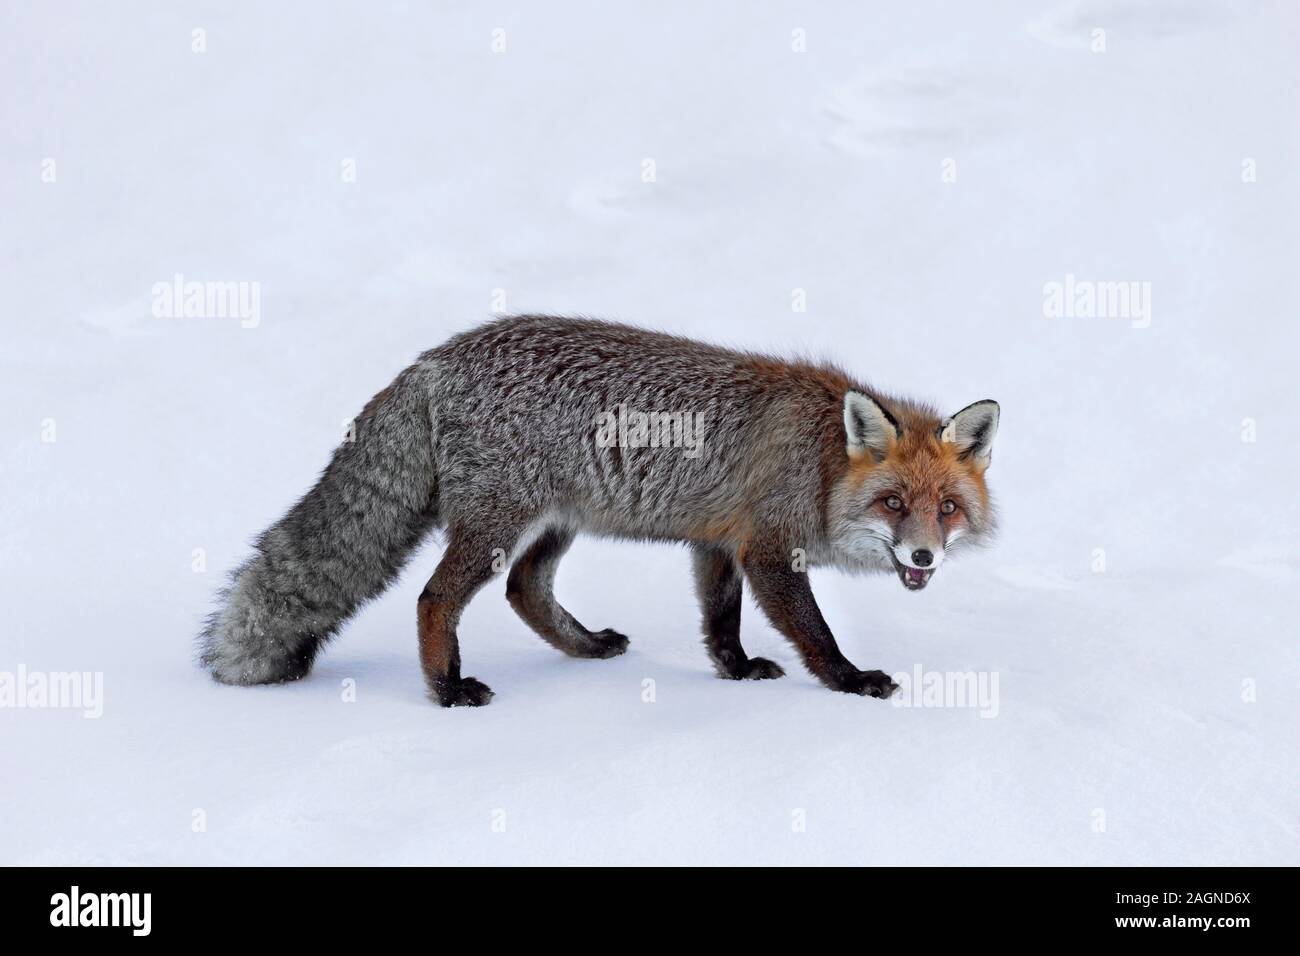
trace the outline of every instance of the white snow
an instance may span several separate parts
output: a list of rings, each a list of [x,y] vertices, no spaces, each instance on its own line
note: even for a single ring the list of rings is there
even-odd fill
[[[0,376],[0,670],[102,672],[103,716],[72,709],[0,709],[0,863],[797,863],[1300,864],[1300,657],[1297,653],[1297,252],[1300,248],[1300,11],[1292,2],[1077,3],[694,3],[498,5],[328,4],[9,5],[0,39],[4,313]],[[481,592],[461,625],[465,669],[498,693],[487,709],[443,711],[426,701],[415,654],[415,600],[440,551],[431,541],[393,589],[358,615],[301,684],[249,690],[218,686],[192,665],[193,637],[216,589],[253,537],[311,484],[349,419],[417,353],[489,316],[495,303],[510,311],[599,314],[745,346],[829,355],[883,387],[932,399],[950,411],[991,396],[1003,407],[990,478],[1004,522],[995,548],[949,561],[920,595],[895,580],[814,572],[814,587],[845,652],[861,667],[996,675],[997,709],[900,707],[822,690],[746,598],[744,644],[788,668],[784,681],[739,684],[714,679],[703,652],[685,550],[582,539],[560,569],[558,595],[584,623],[628,632],[632,649],[614,661],[572,661],[549,649],[512,615],[498,582]],[[260,320],[153,317],[151,288],[175,277],[260,284]],[[1151,321],[1044,316],[1044,287],[1075,280],[1150,282]]]

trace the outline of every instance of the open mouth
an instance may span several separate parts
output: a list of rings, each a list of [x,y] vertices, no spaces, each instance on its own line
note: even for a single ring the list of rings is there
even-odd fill
[[[894,557],[893,562],[897,573],[905,588],[912,591],[918,591],[926,587],[935,570],[934,568],[913,568],[903,565]]]

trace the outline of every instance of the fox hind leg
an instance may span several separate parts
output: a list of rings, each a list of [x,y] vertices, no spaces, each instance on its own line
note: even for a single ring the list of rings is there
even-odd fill
[[[461,526],[449,529],[448,543],[442,559],[420,596],[417,607],[420,660],[431,697],[442,706],[480,706],[488,703],[494,693],[486,685],[472,677],[462,677],[457,626],[464,608],[473,596],[496,572],[493,566],[494,549],[510,552],[519,538],[519,529],[477,528],[472,532]]]
[[[553,592],[554,579],[559,560],[572,544],[574,531],[552,526],[545,530],[513,564],[507,580],[507,599],[520,617],[540,636],[555,648],[572,657],[589,658],[609,658],[623,653],[628,645],[627,637],[613,630],[590,632],[558,603]]]
[[[694,577],[703,615],[703,628],[706,648],[719,676],[728,679],[769,679],[784,676],[784,670],[774,662],[761,657],[749,658],[741,645],[739,635],[742,594],[742,575],[731,555],[718,549],[698,545],[693,552]]]

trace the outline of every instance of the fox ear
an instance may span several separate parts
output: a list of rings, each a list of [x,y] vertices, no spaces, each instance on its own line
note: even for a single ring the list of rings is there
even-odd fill
[[[945,420],[938,430],[939,441],[955,444],[962,460],[971,460],[982,468],[987,468],[991,460],[991,448],[998,428],[1000,408],[997,402],[990,400],[983,400],[970,405]]]
[[[846,451],[853,458],[869,452],[878,463],[886,456],[891,444],[902,435],[894,417],[872,398],[855,391],[848,391],[845,395],[843,412],[846,435]]]

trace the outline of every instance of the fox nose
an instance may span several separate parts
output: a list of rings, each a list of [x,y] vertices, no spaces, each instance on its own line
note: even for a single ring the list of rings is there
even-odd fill
[[[931,551],[923,549],[919,549],[912,552],[912,560],[915,565],[922,568],[929,567],[933,561],[933,555]]]

